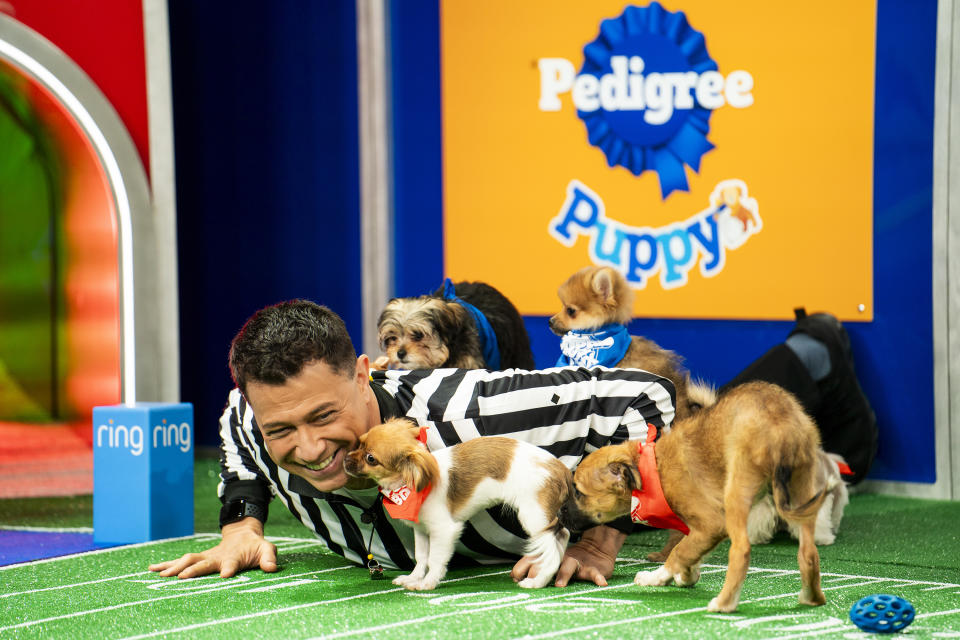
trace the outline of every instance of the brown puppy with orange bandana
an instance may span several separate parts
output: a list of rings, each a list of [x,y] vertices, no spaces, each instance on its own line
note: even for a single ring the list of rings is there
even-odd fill
[[[678,422],[656,442],[633,441],[602,447],[582,459],[574,474],[574,497],[562,510],[561,521],[572,530],[578,530],[631,513],[633,520],[688,533],[671,551],[664,565],[654,570],[637,572],[634,582],[641,586],[692,585],[699,581],[701,560],[723,539],[731,538],[727,573],[721,592],[707,605],[710,612],[732,612],[737,608],[750,557],[747,517],[756,498],[771,489],[779,516],[800,528],[798,559],[802,584],[799,603],[816,606],[826,603],[820,584],[819,556],[814,540],[817,514],[830,484],[816,427],[792,395],[774,384],[752,381],[728,391],[716,403]]]
[[[359,438],[360,446],[346,456],[343,467],[348,475],[373,479],[393,505],[384,502],[390,515],[411,521],[415,533],[415,566],[412,573],[395,579],[394,584],[413,590],[433,590],[443,577],[466,522],[481,510],[501,503],[515,510],[518,520],[529,537],[525,554],[538,569],[517,583],[523,588],[542,588],[558,571],[570,534],[558,521],[558,512],[571,493],[572,481],[570,470],[550,453],[532,444],[506,437],[489,436],[476,438],[433,452],[426,450],[424,429],[402,419],[395,419],[373,427]]]

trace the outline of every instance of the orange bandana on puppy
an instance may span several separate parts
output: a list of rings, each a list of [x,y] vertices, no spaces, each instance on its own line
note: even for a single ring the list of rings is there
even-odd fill
[[[657,432],[655,425],[648,424],[648,434],[646,444],[638,441],[638,469],[641,479],[641,489],[632,491],[630,516],[633,522],[640,523],[659,528],[677,530],[685,534],[689,534],[689,528],[672,510],[665,499],[656,466],[655,443]]]
[[[432,490],[432,485],[428,485],[423,491],[416,491],[405,485],[395,490],[380,489],[384,496],[383,503],[388,514],[395,519],[403,519],[419,523],[419,513],[422,505]],[[427,427],[421,427],[417,439],[425,446]]]

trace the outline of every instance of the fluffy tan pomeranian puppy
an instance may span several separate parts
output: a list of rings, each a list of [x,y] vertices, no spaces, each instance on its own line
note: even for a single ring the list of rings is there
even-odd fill
[[[689,374],[682,365],[682,358],[673,352],[644,337],[628,335],[626,326],[631,320],[634,295],[624,276],[614,268],[602,266],[590,266],[579,270],[568,278],[558,289],[562,309],[550,318],[549,326],[554,333],[563,337],[561,348],[563,355],[557,364],[573,364],[590,367],[599,364],[620,368],[638,368],[670,379],[676,390],[676,419],[683,419],[701,407],[713,395],[702,390],[700,384],[691,382]]]

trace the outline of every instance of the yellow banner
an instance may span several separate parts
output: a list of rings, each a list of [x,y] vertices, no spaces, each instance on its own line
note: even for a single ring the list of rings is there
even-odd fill
[[[757,0],[729,3],[694,1],[641,4],[544,0],[477,2],[443,1],[441,6],[445,271],[453,280],[481,280],[497,287],[526,315],[551,315],[558,310],[557,288],[572,272],[590,264],[608,264],[623,272],[637,292],[634,315],[638,317],[791,319],[794,306],[833,313],[843,320],[872,320],[872,208],[875,5],[869,2],[788,4]]]

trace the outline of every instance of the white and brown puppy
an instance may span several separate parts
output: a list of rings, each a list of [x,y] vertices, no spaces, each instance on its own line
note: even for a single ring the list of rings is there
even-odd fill
[[[378,334],[381,349],[385,355],[375,361],[376,368],[405,369],[464,368],[508,369],[512,368],[531,369],[535,366],[528,335],[522,318],[513,304],[495,288],[483,282],[446,283],[430,295],[394,298],[385,306],[378,320]],[[487,327],[480,327],[474,310],[482,315]]]
[[[849,471],[849,467],[841,456],[833,453],[821,452],[821,463],[828,478],[827,494],[817,516],[814,540],[817,545],[822,546],[834,544],[845,508],[849,501],[849,494],[847,486],[842,477],[841,469]],[[772,495],[768,493],[754,504],[748,519],[748,531],[751,544],[764,544],[770,542],[778,531],[787,530],[794,539],[799,539],[800,531],[796,525],[782,519],[777,512]]]
[[[710,612],[730,612],[736,610],[751,556],[747,517],[757,496],[770,487],[779,517],[799,527],[800,604],[817,606],[826,603],[820,584],[819,555],[813,538],[817,515],[832,480],[823,463],[818,430],[794,397],[782,388],[765,382],[750,382],[727,391],[715,404],[674,423],[671,430],[654,443],[627,442],[603,447],[583,458],[574,474],[574,497],[562,510],[561,521],[573,530],[583,529],[630,513],[637,520],[658,524],[646,514],[653,504],[660,507],[649,512],[659,520],[690,529],[687,535],[673,548],[662,567],[637,573],[635,583],[642,586],[693,585],[699,580],[702,558],[727,536],[731,540],[727,572],[721,592],[707,605]]]
[[[518,582],[522,588],[541,588],[551,580],[559,568],[570,534],[559,522],[557,514],[571,492],[572,476],[566,466],[548,452],[531,444],[505,437],[480,437],[430,453],[422,441],[422,429],[401,418],[374,427],[360,437],[360,446],[348,454],[343,466],[350,476],[371,478],[396,503],[421,502],[418,512],[405,515],[415,530],[415,566],[411,574],[396,578],[393,582],[412,590],[433,590],[444,576],[466,521],[482,510],[501,503],[516,510],[518,520],[529,537],[525,555],[530,556],[537,567],[536,577],[529,577]]]

